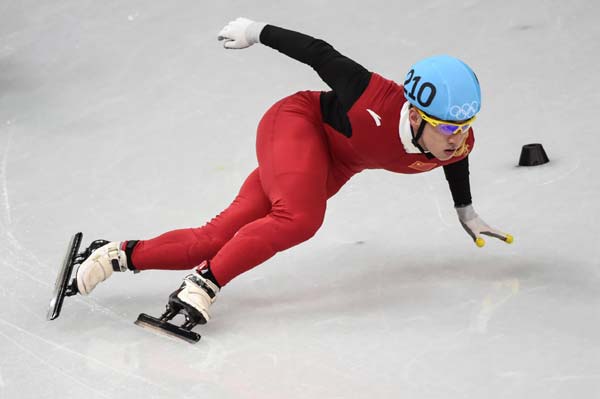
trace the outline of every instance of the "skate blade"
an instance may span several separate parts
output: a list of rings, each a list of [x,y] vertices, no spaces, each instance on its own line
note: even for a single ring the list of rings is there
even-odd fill
[[[191,343],[196,343],[201,339],[201,335],[189,330],[184,329],[171,323],[156,318],[143,313],[141,313],[138,317],[134,324],[138,325],[164,335],[181,339]]]
[[[47,320],[55,320],[60,314],[64,298],[65,297],[71,276],[73,267],[73,261],[78,252],[83,236],[80,231],[73,236],[70,242],[61,268],[57,276],[52,297],[50,301],[47,313]]]

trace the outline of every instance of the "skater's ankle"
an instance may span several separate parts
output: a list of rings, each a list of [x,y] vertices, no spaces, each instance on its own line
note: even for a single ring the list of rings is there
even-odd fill
[[[135,273],[137,273],[140,271],[135,266],[132,259],[133,252],[136,245],[138,244],[139,240],[126,240],[128,241],[123,241],[120,246],[120,249],[125,252],[127,263],[127,268]]]
[[[205,261],[195,268],[196,273],[200,274],[199,275],[205,279],[209,280],[211,282],[220,290],[222,287],[212,272],[209,261]]]

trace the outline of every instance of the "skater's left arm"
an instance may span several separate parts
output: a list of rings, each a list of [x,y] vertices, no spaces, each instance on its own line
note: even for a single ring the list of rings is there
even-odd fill
[[[478,247],[484,247],[485,241],[480,235],[485,235],[499,239],[509,244],[513,242],[513,237],[509,234],[500,231],[491,227],[480,218],[473,208],[470,189],[469,168],[468,155],[461,160],[443,167],[446,178],[448,182],[460,223],[465,230],[471,237]]]
[[[218,36],[218,40],[223,40],[224,47],[230,49],[240,49],[248,47],[256,43],[262,43],[294,59],[312,67],[326,84],[335,92],[336,97],[345,109],[349,110],[362,94],[369,84],[372,74],[360,64],[341,54],[325,41],[302,33],[263,23],[255,22],[246,18],[237,18],[222,29]]]

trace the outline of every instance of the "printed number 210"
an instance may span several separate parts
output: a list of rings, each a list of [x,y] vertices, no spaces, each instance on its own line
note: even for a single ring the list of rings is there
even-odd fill
[[[415,93],[420,80],[421,80],[421,76],[414,76],[414,69],[411,69],[408,73],[407,78],[404,82],[404,90],[405,94],[413,100],[417,100],[417,101],[421,106],[425,107],[429,106],[432,102],[436,94],[436,88],[433,84],[429,82],[425,82],[421,84],[415,98]],[[408,85],[412,83],[412,88],[409,93],[407,89]],[[427,97],[425,98],[426,93]]]

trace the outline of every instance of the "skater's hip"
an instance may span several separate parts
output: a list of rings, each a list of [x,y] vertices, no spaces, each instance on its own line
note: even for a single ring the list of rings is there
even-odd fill
[[[299,91],[278,101],[269,108],[262,118],[261,123],[265,120],[271,120],[283,118],[288,118],[291,120],[302,119],[313,125],[317,129],[323,131],[323,124],[320,106],[320,92],[314,91]]]

